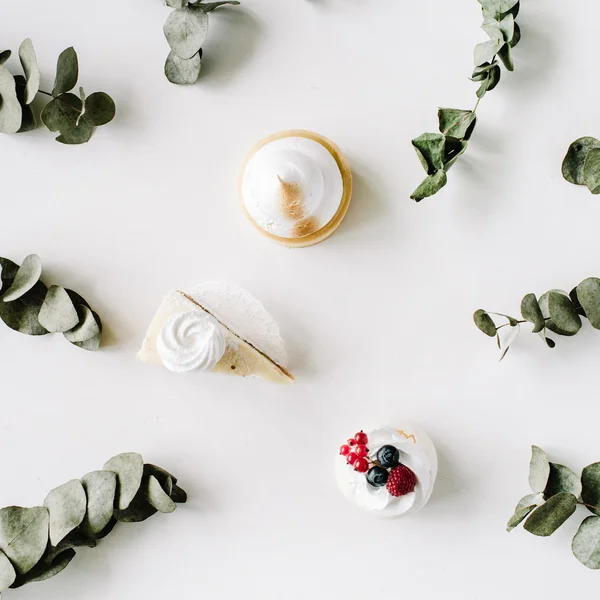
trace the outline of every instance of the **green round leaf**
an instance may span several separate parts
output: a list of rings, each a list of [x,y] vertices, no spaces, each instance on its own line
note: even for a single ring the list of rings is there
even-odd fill
[[[16,573],[14,568],[12,564],[8,558],[4,553],[0,551],[0,592],[4,591],[4,590],[9,588],[14,582],[16,578]]]
[[[524,507],[518,508],[508,521],[506,527],[508,532],[512,531],[516,527],[536,508],[536,505],[530,505]]]
[[[550,465],[546,453],[540,448],[534,445],[532,447],[532,453],[530,461],[529,484],[533,492],[541,493],[546,487],[550,472]]]
[[[526,321],[533,323],[534,326],[532,332],[537,333],[543,330],[545,326],[545,321],[535,294],[526,294],[521,303],[521,314]]]
[[[600,148],[591,148],[584,159],[583,176],[584,182],[592,194],[600,194]]]
[[[31,570],[43,555],[48,541],[49,514],[47,509],[43,507],[25,508],[13,506],[0,509],[0,548],[10,560],[18,574],[24,574]]]
[[[57,63],[57,71],[53,90],[52,94],[55,98],[73,89],[77,83],[78,77],[78,60],[77,55],[73,47],[69,47],[60,54]]]
[[[50,517],[49,537],[51,545],[56,546],[62,541],[64,537],[81,524],[85,515],[86,509],[86,494],[79,480],[74,479],[50,491],[43,503],[48,510]]]
[[[189,59],[199,51],[205,40],[208,29],[208,15],[202,10],[191,6],[187,6],[173,11],[168,18],[163,28],[164,34],[171,48],[180,58]]]
[[[473,316],[474,321],[477,327],[484,333],[490,337],[495,337],[497,332],[494,322],[487,312],[482,309],[478,309]]]
[[[19,58],[25,74],[26,82],[25,95],[24,93],[25,104],[29,105],[38,93],[40,81],[40,73],[34,48],[31,39],[27,38],[22,43],[19,49]]]
[[[15,79],[5,67],[0,66],[0,133],[16,133],[20,129],[22,120],[22,109],[17,97]]]
[[[577,505],[577,499],[573,494],[565,492],[560,492],[551,498],[542,505],[532,512],[525,522],[524,527],[526,530],[535,535],[544,537],[549,536],[553,533],[575,512]]]
[[[581,185],[585,185],[584,176],[584,170],[585,158],[590,150],[596,148],[600,148],[600,141],[592,137],[582,137],[571,144],[565,157],[562,164],[562,173],[564,178],[571,183]]]
[[[38,255],[32,254],[25,258],[15,277],[12,285],[3,297],[3,302],[10,302],[19,299],[33,288],[38,282],[41,276],[42,270],[42,261]]]
[[[41,560],[37,565],[24,575],[19,575],[11,588],[17,588],[28,583],[44,581],[56,575],[66,568],[75,555],[75,550],[71,549],[67,549],[54,558],[54,560],[49,564]]]
[[[436,194],[440,189],[446,185],[447,181],[447,176],[445,170],[440,170],[432,175],[428,175],[413,193],[411,196],[412,199],[418,202],[425,198]]]
[[[114,472],[117,476],[118,487],[116,508],[123,510],[127,509],[140,488],[142,479],[144,465],[142,457],[136,453],[124,453],[114,457],[105,463],[103,469]]]
[[[70,93],[65,93],[49,102],[44,108],[41,114],[41,118],[43,123],[50,131],[54,132],[76,126],[77,120],[81,113],[82,107],[81,99],[74,94]]]
[[[182,8],[188,4],[188,0],[166,0],[166,5],[170,7],[175,9],[179,9]]]
[[[79,324],[72,329],[64,333],[65,338],[71,343],[83,349],[90,351],[95,351],[99,349],[101,341],[102,327],[100,317],[87,306],[82,304],[78,308]]]
[[[518,0],[478,0],[484,10],[491,12],[500,14],[505,13],[512,9],[516,5],[518,4]]]
[[[68,145],[76,145],[88,142],[91,138],[94,128],[84,119],[80,119],[78,124],[69,125],[60,131],[61,135],[56,138],[56,141]]]
[[[202,49],[189,59],[185,59],[181,58],[172,50],[167,57],[165,65],[165,74],[168,80],[172,83],[182,85],[192,85],[196,83],[199,77],[201,69],[201,63]]]
[[[491,40],[479,44],[475,47],[474,54],[474,62],[475,66],[479,66],[487,62],[491,62],[505,45],[503,39],[498,40]]]
[[[147,502],[158,511],[164,513],[171,513],[176,509],[176,505],[170,497],[168,493],[164,490],[157,478],[153,476],[149,476],[145,492]]]
[[[600,516],[600,461],[589,465],[583,469],[581,478],[582,488],[581,497],[583,501],[587,506],[588,510],[597,515]]]
[[[52,333],[57,332],[65,332],[74,328],[79,322],[79,315],[71,299],[63,287],[55,285],[49,288],[38,316],[39,323],[47,330]]]
[[[438,108],[438,115],[439,129],[442,134],[465,140],[470,139],[476,123],[476,115],[470,110],[463,110],[447,108]]]
[[[562,292],[549,291],[548,294],[548,305],[549,315],[551,320],[546,325],[550,330],[561,335],[574,335],[581,329],[582,323],[580,318],[569,296]]]
[[[81,525],[81,529],[85,534],[95,535],[100,533],[108,525],[112,518],[116,492],[117,480],[117,476],[113,471],[102,470],[89,473],[80,479],[86,494],[87,500],[87,511],[84,519]]]
[[[572,542],[572,551],[576,558],[585,566],[591,569],[600,569],[600,518],[596,516],[588,516],[581,524]]]
[[[0,301],[0,317],[8,327],[14,330],[27,335],[44,335],[49,332],[39,323],[38,316],[41,308],[43,304],[47,289],[40,280],[29,292],[19,299],[9,302]]]
[[[591,325],[596,329],[600,329],[600,279],[596,278],[587,278],[576,287],[576,297]]]
[[[550,463],[550,472],[547,484],[543,493],[545,500],[561,492],[569,492],[579,498],[582,488],[580,477],[564,465],[554,463]]]
[[[89,124],[96,127],[104,125],[108,123],[115,117],[116,111],[115,103],[109,95],[103,92],[94,92],[85,101],[85,111],[82,116]]]

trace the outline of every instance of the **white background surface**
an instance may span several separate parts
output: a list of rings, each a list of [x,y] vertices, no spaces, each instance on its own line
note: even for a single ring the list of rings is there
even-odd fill
[[[77,48],[85,91],[105,90],[115,98],[119,116],[82,147],[61,147],[46,130],[0,138],[2,190],[1,254],[19,262],[31,251],[45,259],[45,280],[78,290],[102,316],[107,330],[103,352],[83,353],[58,336],[33,339],[2,328],[0,339],[2,385],[0,505],[40,503],[51,488],[96,468],[115,453],[132,450],[177,474],[191,501],[170,516],[156,516],[140,525],[121,525],[94,550],[82,550],[63,575],[5,594],[22,600],[203,598],[279,600],[408,597],[484,600],[534,597],[552,600],[580,596],[598,587],[599,575],[582,567],[569,552],[570,540],[585,510],[548,540],[503,529],[516,501],[528,492],[527,469],[531,442],[576,470],[599,459],[597,386],[600,334],[586,325],[577,337],[559,340],[553,352],[526,331],[500,365],[493,342],[475,329],[470,316],[479,307],[517,315],[523,294],[573,286],[586,277],[599,274],[598,198],[561,180],[560,164],[569,143],[581,135],[600,135],[596,66],[598,6],[593,1],[523,0],[520,20],[524,39],[515,51],[516,67],[481,104],[476,134],[443,193],[418,205],[407,198],[423,176],[409,139],[436,127],[436,106],[472,107],[476,85],[469,82],[473,46],[484,39],[477,1],[246,0],[243,7],[213,14],[201,82],[191,88],[171,86],[161,72],[168,49],[161,28],[170,11],[158,1],[99,2],[3,0],[0,10],[0,39],[15,51],[25,36],[33,39],[43,71],[43,88],[51,88],[57,54],[70,44]],[[298,384],[286,389],[256,381],[208,375],[181,376],[137,362],[133,356],[164,293],[210,279],[238,282],[259,297],[280,322]],[[341,230],[321,246],[292,251],[265,241],[246,221],[236,199],[237,169],[246,151],[262,136],[291,127],[311,128],[334,139],[348,155],[356,175],[356,194]],[[427,430],[440,451],[440,476],[430,504],[413,518],[382,522],[348,505],[335,486],[332,466],[339,444],[355,430],[410,419]]]

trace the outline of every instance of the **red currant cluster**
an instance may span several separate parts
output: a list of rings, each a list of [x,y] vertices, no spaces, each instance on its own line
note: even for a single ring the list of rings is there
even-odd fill
[[[368,471],[370,464],[368,458],[368,449],[367,445],[368,441],[368,435],[361,430],[352,438],[348,439],[347,443],[341,446],[340,450],[340,454],[346,457],[347,462],[358,472],[363,473]]]

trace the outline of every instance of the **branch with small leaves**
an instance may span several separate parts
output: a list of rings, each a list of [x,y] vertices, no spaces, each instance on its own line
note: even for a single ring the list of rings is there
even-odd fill
[[[89,141],[96,127],[107,124],[114,118],[116,111],[114,102],[110,96],[103,92],[95,92],[86,97],[84,90],[80,87],[78,96],[70,92],[77,84],[79,71],[77,54],[72,47],[65,50],[59,56],[54,87],[51,93],[39,89],[40,83],[40,72],[34,48],[30,39],[25,39],[19,49],[19,57],[25,75],[13,76],[3,64],[11,57],[11,50],[0,52],[0,133],[15,133],[31,131],[38,126],[31,106],[38,93],[53,98],[42,110],[41,120],[51,132],[60,132],[56,140],[64,144],[81,144]]]
[[[474,53],[474,60],[476,67],[470,79],[479,83],[476,106],[471,110],[444,108],[438,109],[438,123],[440,133],[426,133],[411,141],[427,176],[412,194],[410,198],[418,202],[439,192],[447,183],[447,172],[465,151],[476,124],[476,112],[480,102],[486,93],[494,89],[500,81],[501,73],[500,60],[508,71],[514,71],[512,50],[521,39],[520,29],[515,20],[518,14],[520,5],[519,0],[478,0],[482,7],[484,18],[482,28],[491,40],[476,45]]]
[[[71,290],[55,285],[48,288],[40,279],[42,272],[42,262],[39,256],[34,254],[26,257],[20,267],[9,259],[0,257],[0,319],[11,329],[27,335],[37,336],[60,332],[70,343],[85,350],[94,351],[100,347],[102,332],[102,323],[100,318],[80,295]]]
[[[591,569],[600,569],[600,463],[593,463],[583,469],[581,476],[577,475],[566,466],[550,462],[545,452],[537,446],[532,446],[532,454],[530,462],[529,483],[533,493],[525,496],[518,502],[513,515],[507,523],[507,531],[511,531],[524,521],[524,529],[537,536],[546,537],[551,535],[574,514],[578,506],[583,506],[593,514],[584,519],[572,541],[572,552],[583,565]]]
[[[568,293],[562,290],[551,290],[538,298],[532,293],[525,295],[521,303],[522,320],[500,313],[494,313],[479,309],[473,315],[476,326],[489,337],[495,337],[502,353],[501,360],[506,355],[512,342],[520,331],[520,325],[527,322],[533,324],[532,333],[538,333],[550,348],[555,348],[555,341],[547,335],[547,331],[563,336],[572,336],[577,334],[582,326],[582,317],[586,318],[595,329],[600,329],[600,279],[591,277],[584,280]],[[507,322],[497,325],[492,315]],[[502,330],[507,331],[507,335],[501,336]]]
[[[592,137],[582,137],[571,144],[565,157],[562,164],[562,172],[563,176],[567,181],[576,185],[583,185],[587,187],[591,193],[595,195],[600,194],[600,140]]]
[[[207,35],[209,22],[208,13],[224,5],[240,5],[238,0],[228,0],[216,2],[204,2],[200,0],[193,2],[186,0],[166,0],[167,6],[175,9],[170,15],[165,23],[163,31],[171,49],[165,64],[165,75],[171,83],[182,85],[191,85],[196,83],[199,77],[201,69],[203,52],[202,47]]]
[[[106,462],[102,470],[93,471],[78,479],[73,479],[49,492],[42,506],[27,508],[14,505],[0,509],[0,593],[9,588],[17,588],[28,583],[46,580],[56,575],[66,568],[76,554],[75,548],[82,547],[94,548],[99,540],[107,536],[118,522],[141,522],[158,512],[171,514],[176,508],[176,503],[185,503],[188,495],[177,485],[177,479],[165,470],[152,464],[146,464],[138,453],[123,453]]]

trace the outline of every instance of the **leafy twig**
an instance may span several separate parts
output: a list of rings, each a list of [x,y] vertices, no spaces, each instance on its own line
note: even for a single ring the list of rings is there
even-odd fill
[[[471,110],[440,108],[438,112],[439,133],[426,133],[411,141],[427,176],[410,197],[417,202],[436,193],[447,184],[447,172],[466,149],[476,124],[476,112],[480,102],[487,92],[493,90],[500,80],[501,70],[498,57],[508,71],[513,71],[512,49],[520,42],[520,29],[515,20],[519,11],[520,0],[478,0],[482,6],[484,18],[482,28],[488,35],[491,40],[477,45],[474,52],[474,60],[476,67],[471,77],[472,81],[480,82],[475,107]]]

